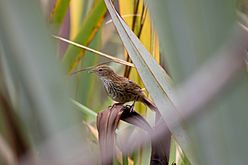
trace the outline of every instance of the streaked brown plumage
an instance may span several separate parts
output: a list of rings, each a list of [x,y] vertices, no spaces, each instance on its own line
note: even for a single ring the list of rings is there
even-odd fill
[[[139,101],[147,105],[150,109],[155,110],[157,110],[157,108],[152,101],[147,98],[142,90],[140,86],[128,79],[115,73],[109,66],[103,65],[101,65],[94,68],[90,71],[94,73],[101,79],[108,94],[113,100],[120,103],[124,103],[132,101]]]

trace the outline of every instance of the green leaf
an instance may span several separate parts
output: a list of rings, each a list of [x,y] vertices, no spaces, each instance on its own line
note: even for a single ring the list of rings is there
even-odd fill
[[[124,165],[128,165],[128,156],[127,155],[123,155],[122,158],[122,164]]]
[[[195,106],[195,100],[201,100],[203,95],[223,80],[224,75],[232,73],[231,65],[238,61],[237,59],[228,62],[226,68],[221,71],[221,67],[212,67],[214,65],[204,65],[210,61],[219,57],[220,60],[219,65],[216,62],[216,66],[223,65],[221,63],[230,57],[229,52],[234,57],[240,58],[238,51],[232,51],[233,48],[243,49],[242,43],[246,45],[247,41],[240,42],[243,38],[247,38],[245,33],[234,39],[233,28],[236,24],[237,19],[236,6],[237,1],[229,0],[186,1],[182,0],[157,0],[155,4],[153,0],[146,0],[156,28],[158,32],[165,57],[168,62],[169,69],[177,84],[183,84],[186,80],[186,86],[193,86],[188,91],[192,97],[191,105],[187,100],[189,106]],[[248,135],[247,126],[248,106],[247,102],[248,94],[247,72],[244,68],[243,71],[235,74],[231,79],[224,82],[228,85],[222,90],[217,92],[217,97],[210,97],[208,102],[205,106],[201,106],[200,110],[206,112],[191,118],[188,126],[194,142],[193,149],[198,160],[197,164],[207,165],[212,164],[224,165],[231,164],[247,164],[247,144]],[[192,76],[198,81],[202,81],[206,84],[204,90],[199,90],[200,83],[188,78]],[[221,56],[218,55],[220,50],[226,52]],[[199,71],[203,69],[204,66],[205,74]],[[195,75],[200,75],[201,78],[196,78]]]
[[[175,137],[178,142],[191,161],[194,162],[193,154],[190,148],[190,139],[187,134],[183,127],[180,123],[180,115],[176,110],[174,105],[175,99],[174,92],[172,87],[170,78],[145,48],[140,41],[130,29],[116,11],[113,5],[110,0],[105,0],[106,5],[121,39],[124,45],[128,52],[128,53],[137,69],[138,72],[143,81],[145,86],[161,113],[167,123],[170,130]],[[173,119],[169,118],[170,114],[174,114]]]
[[[70,3],[70,0],[56,0],[54,7],[51,13],[50,18],[52,21],[53,22],[58,23],[62,23],[63,19],[64,19],[64,15],[65,16]]]
[[[93,76],[87,72],[81,72],[80,74],[76,74],[69,79],[73,79],[74,76],[75,78],[76,85],[74,90],[75,96],[75,100],[77,100],[81,103],[86,106],[90,106],[92,110],[96,110],[99,106],[103,106],[101,101],[99,101],[102,97],[97,91],[101,91],[102,86],[98,85],[96,79],[98,78],[95,76]],[[99,56],[95,56],[92,52],[86,51],[84,56],[77,68],[79,69],[86,68],[90,66],[98,65],[100,57]],[[89,46],[91,47],[98,48],[101,46],[101,31],[99,31],[92,41]]]
[[[38,1],[28,0],[19,1],[11,0],[0,0],[0,38],[3,50],[3,55],[7,61],[6,66],[8,67],[10,76],[14,81],[12,90],[15,90],[16,98],[12,103],[26,130],[32,149],[39,150],[39,157],[43,160],[47,160],[47,152],[57,155],[48,163],[54,164],[56,162],[66,162],[64,155],[70,153],[75,153],[75,145],[71,144],[77,144],[77,149],[81,149],[87,145],[82,139],[84,139],[84,135],[78,133],[84,130],[74,127],[80,125],[81,121],[77,117],[69,103],[69,92],[65,86],[64,79],[64,75],[62,69],[56,56],[56,48],[50,37],[50,34]],[[69,130],[70,138],[63,137]],[[29,158],[32,159],[32,157],[27,157],[27,162]],[[29,156],[26,151],[25,155]],[[41,145],[43,144],[50,144],[48,145]]]
[[[74,41],[83,45],[89,45],[89,44],[92,40],[96,34],[96,33],[101,26],[103,22],[105,13],[106,13],[106,8],[103,1],[101,0],[100,0],[94,5],[93,9],[89,12],[87,16],[83,22],[81,28],[79,32],[73,41]],[[67,49],[63,59],[63,62],[65,66],[66,71],[69,72],[76,68],[80,60],[80,56],[81,58],[83,56],[82,49],[80,49],[72,45],[69,45],[68,49]],[[81,55],[80,53],[81,51]]]
[[[75,100],[72,100],[72,102],[77,108],[78,109],[83,113],[96,119],[97,115],[94,111],[85,106],[81,104]]]

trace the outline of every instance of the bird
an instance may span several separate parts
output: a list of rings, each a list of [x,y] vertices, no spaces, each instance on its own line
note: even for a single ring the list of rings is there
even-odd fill
[[[122,104],[133,101],[130,111],[132,111],[135,103],[136,101],[141,102],[149,107],[151,110],[158,111],[156,106],[151,100],[147,98],[142,89],[139,85],[135,83],[131,80],[123,76],[116,74],[109,66],[105,65],[99,65],[88,71],[91,73],[95,73],[102,82],[108,95],[109,96],[115,101]]]

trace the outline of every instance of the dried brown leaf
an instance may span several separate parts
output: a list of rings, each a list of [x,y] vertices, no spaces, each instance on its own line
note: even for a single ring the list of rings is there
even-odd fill
[[[123,111],[122,108],[124,107],[121,105],[113,105],[113,106],[107,109],[102,112],[98,113],[97,118],[97,127],[99,135],[99,141],[101,153],[102,164],[105,165],[109,165],[113,164],[114,151],[115,135],[115,131],[118,125],[120,118],[120,116]]]
[[[129,107],[124,106],[121,104],[115,104],[111,107],[110,107],[102,112],[98,113],[97,120],[97,128],[99,137],[100,151],[101,149],[102,165],[109,164],[107,165],[112,164],[116,151],[114,146],[115,142],[115,131],[117,128],[120,121],[121,120],[123,120],[127,122],[143,129],[147,131],[152,132],[152,129],[148,122],[140,115],[136,112],[134,111],[130,111]]]

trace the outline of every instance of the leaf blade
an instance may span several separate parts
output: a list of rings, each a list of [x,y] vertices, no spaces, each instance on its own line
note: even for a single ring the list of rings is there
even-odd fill
[[[191,150],[190,149],[190,139],[184,129],[180,123],[180,116],[175,107],[174,103],[176,102],[172,86],[171,85],[171,81],[169,77],[163,69],[157,64],[155,60],[145,48],[141,43],[134,33],[130,30],[126,24],[118,14],[110,0],[105,0],[106,5],[121,39],[138,71],[147,89],[161,113],[167,123],[170,130],[174,135],[180,145],[183,149],[188,155],[191,161],[194,162],[194,158]],[[175,114],[173,119],[166,117],[171,115],[169,114]]]
[[[50,19],[54,22],[59,24],[62,23],[63,20],[65,15],[66,15],[66,13],[70,3],[70,0],[57,0],[54,5],[54,9],[53,7],[51,14],[50,15]]]
[[[88,14],[81,26],[81,28],[74,40],[76,42],[85,45],[89,45],[89,44],[92,40],[96,34],[98,30],[101,26],[103,22],[106,11],[106,7],[104,5],[103,1],[98,1],[94,6],[93,8]],[[66,51],[65,56],[64,54],[63,62],[65,66],[67,72],[69,72],[76,68],[80,60],[80,57],[82,57],[84,53],[82,53],[82,50],[81,50],[74,46],[70,45]]]

